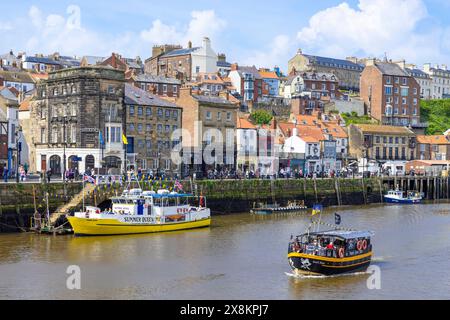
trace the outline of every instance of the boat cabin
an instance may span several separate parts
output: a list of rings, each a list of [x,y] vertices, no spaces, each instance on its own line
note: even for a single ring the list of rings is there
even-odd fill
[[[196,207],[192,207],[191,203],[195,202],[196,198],[191,194],[180,194],[176,192],[169,192],[168,190],[148,191],[143,192],[141,189],[133,189],[128,191],[124,191],[121,197],[115,197],[111,198],[112,204],[111,214],[147,216],[161,216],[184,215],[199,209]],[[206,204],[203,196],[203,201],[196,201],[201,203],[200,204],[199,208],[205,208]]]
[[[291,243],[290,252],[295,252],[324,257],[337,258],[351,257],[367,253],[372,251],[371,238],[371,233],[367,231],[355,231],[331,230],[331,231],[307,233],[296,237]]]
[[[389,196],[401,199],[402,197],[403,199],[404,192],[400,190],[389,190],[387,194]]]

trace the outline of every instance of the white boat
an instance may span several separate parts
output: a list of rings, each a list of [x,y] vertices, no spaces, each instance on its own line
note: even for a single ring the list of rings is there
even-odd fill
[[[136,234],[171,231],[206,227],[210,226],[211,220],[211,214],[210,209],[206,207],[206,198],[202,196],[196,197],[190,194],[181,194],[167,190],[151,191],[142,191],[142,189],[125,190],[121,196],[111,198],[112,204],[112,208],[103,212],[98,207],[87,207],[85,211],[81,212],[76,212],[73,216],[69,216],[68,219],[73,228],[76,235],[107,235]]]
[[[395,203],[414,204],[419,203],[421,202],[423,198],[423,194],[413,191],[408,191],[406,197],[404,196],[405,192],[400,190],[396,189],[398,190],[389,190],[387,194],[384,197],[385,202],[390,203]]]

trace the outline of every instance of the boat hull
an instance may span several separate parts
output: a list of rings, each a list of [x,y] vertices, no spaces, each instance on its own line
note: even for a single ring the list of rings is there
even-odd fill
[[[350,273],[365,272],[371,263],[372,252],[352,257],[344,258],[340,259],[336,258],[330,258],[298,253],[290,253],[288,256],[289,263],[291,267],[296,274],[319,275],[324,275],[329,276]]]
[[[386,197],[384,197],[384,201],[387,203],[392,203],[409,204],[414,204],[421,203],[422,200],[420,199],[401,199]]]
[[[124,223],[114,219],[90,219],[74,217],[67,217],[74,230],[75,235],[84,236],[115,235],[139,234],[176,231],[190,229],[209,227],[211,223],[211,218],[194,221],[159,224],[136,224]]]

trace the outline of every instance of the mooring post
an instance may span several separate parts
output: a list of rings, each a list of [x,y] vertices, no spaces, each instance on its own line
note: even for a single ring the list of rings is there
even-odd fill
[[[379,185],[380,201],[382,204],[383,202],[383,191],[382,182],[382,178],[380,178],[378,179]]]
[[[363,194],[364,204],[367,204],[367,197],[365,187],[364,178],[363,176],[361,180],[362,186],[362,190]]]
[[[318,198],[317,189],[316,177],[314,177],[313,181],[314,187],[315,197],[316,203],[318,202]]]

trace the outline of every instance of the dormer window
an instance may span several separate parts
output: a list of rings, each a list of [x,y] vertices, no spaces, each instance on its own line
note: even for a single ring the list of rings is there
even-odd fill
[[[54,88],[53,90],[53,94],[54,96],[58,96],[58,88]]]

